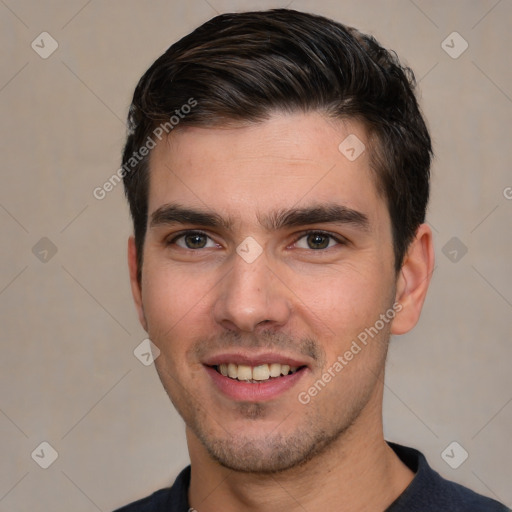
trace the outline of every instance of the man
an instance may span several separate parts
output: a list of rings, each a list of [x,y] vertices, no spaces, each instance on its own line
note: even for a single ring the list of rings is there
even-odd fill
[[[135,91],[129,119],[130,130],[123,157],[123,178],[134,224],[134,237],[129,240],[129,261],[132,289],[140,320],[155,347],[155,365],[165,390],[185,422],[191,465],[180,474],[173,486],[119,510],[126,511],[392,511],[506,511],[505,506],[441,478],[418,452],[383,440],[382,406],[385,359],[390,335],[408,332],[418,321],[434,265],[432,234],[424,221],[429,192],[430,138],[415,98],[412,73],[371,37],[322,17],[283,9],[264,12],[221,15],[211,20],[169,48],[142,77]]]

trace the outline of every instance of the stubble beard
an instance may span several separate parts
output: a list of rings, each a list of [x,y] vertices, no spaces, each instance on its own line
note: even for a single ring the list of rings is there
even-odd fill
[[[364,388],[348,404],[342,400],[336,404],[331,403],[324,406],[331,409],[331,414],[326,414],[326,410],[312,408],[308,405],[301,405],[305,410],[295,411],[283,417],[282,422],[269,432],[262,428],[261,434],[251,436],[245,435],[239,431],[230,432],[228,427],[222,426],[201,408],[195,408],[190,400],[185,403],[171,400],[188,427],[201,443],[211,458],[225,468],[242,473],[275,474],[301,468],[313,459],[320,457],[338,441],[345,438],[370,400],[372,389]],[[267,404],[243,403],[236,406],[238,417],[254,422],[263,421],[268,411]],[[301,415],[300,422],[292,431],[282,432],[289,421],[293,421],[294,415]],[[336,414],[332,417],[332,409],[337,409]]]
[[[219,437],[215,438],[207,435],[204,429],[189,425],[204,446],[211,458],[227,469],[243,473],[276,474],[285,472],[304,465],[327,450],[329,446],[341,437],[350,426],[343,426],[332,432],[304,427],[296,429],[294,433],[286,435],[278,433],[268,434],[263,438],[258,439],[242,436],[228,439]]]
[[[282,419],[270,432],[262,427],[267,417],[275,418],[276,408],[264,403],[237,403],[233,408],[236,417],[248,421],[262,423],[261,433],[251,436],[239,431],[230,431],[229,427],[221,424],[222,418],[214,418],[211,411],[207,411],[199,398],[186,391],[184,386],[177,382],[176,373],[160,367],[158,359],[155,363],[161,381],[171,401],[189,429],[201,443],[211,458],[223,467],[237,472],[261,474],[277,474],[301,467],[323,454],[338,441],[350,436],[350,430],[355,424],[374,394],[386,358],[386,353],[373,369],[367,368],[373,375],[362,384],[360,380],[351,391],[346,391],[340,396],[317,396],[310,404],[302,405],[288,414],[284,413]],[[290,431],[288,425],[298,417],[297,426]],[[385,344],[389,341],[389,333],[385,333]],[[383,343],[383,339],[373,341]],[[330,391],[323,390],[321,395]],[[340,375],[337,379],[345,378]]]

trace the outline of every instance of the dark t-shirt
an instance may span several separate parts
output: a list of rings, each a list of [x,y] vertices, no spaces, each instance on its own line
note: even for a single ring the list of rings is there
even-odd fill
[[[415,476],[408,487],[384,512],[512,512],[508,508],[496,501],[478,494],[460,485],[444,479],[429,466],[425,458],[419,451],[391,443],[389,443],[399,458],[414,472]],[[114,512],[188,512],[189,506],[187,497],[190,480],[190,465],[178,475],[172,487],[159,490],[150,496],[119,509]]]

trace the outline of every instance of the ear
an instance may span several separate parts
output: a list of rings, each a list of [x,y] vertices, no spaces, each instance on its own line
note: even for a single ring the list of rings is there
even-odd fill
[[[147,333],[147,324],[143,309],[141,285],[138,279],[137,254],[137,251],[134,237],[132,235],[128,241],[128,262],[131,286],[132,294],[139,318],[140,323]]]
[[[418,228],[414,239],[407,250],[397,281],[397,288],[395,301],[402,306],[393,321],[391,329],[391,334],[403,334],[411,330],[418,322],[430,282],[434,266],[434,253],[432,232],[428,224],[421,224]]]

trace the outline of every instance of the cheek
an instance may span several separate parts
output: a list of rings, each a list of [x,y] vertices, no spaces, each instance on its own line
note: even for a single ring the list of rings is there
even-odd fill
[[[197,317],[202,318],[204,322],[211,307],[210,305],[212,284],[199,276],[165,264],[148,263],[147,267],[148,271],[144,274],[142,286],[142,296],[145,316],[148,324],[149,333],[154,337],[154,342],[162,345],[178,337],[183,343],[188,338],[193,338],[198,334],[197,330],[201,327]],[[186,332],[186,338],[182,335]]]
[[[393,289],[392,282],[389,278],[390,272],[380,262],[374,262],[365,269],[347,265],[321,275],[309,276],[300,276],[293,287],[297,297],[296,306],[300,316],[307,317],[317,326],[316,332],[321,336],[325,335],[329,338],[334,338],[335,345],[330,347],[334,350],[339,350],[366,328],[371,326],[389,307]]]

